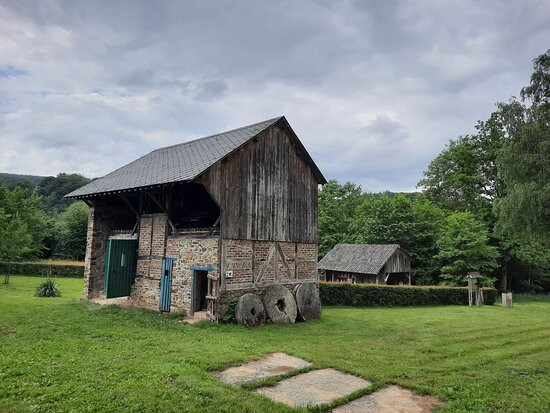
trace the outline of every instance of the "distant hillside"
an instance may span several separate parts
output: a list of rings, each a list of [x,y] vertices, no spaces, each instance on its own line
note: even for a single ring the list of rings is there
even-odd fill
[[[25,181],[29,182],[36,185],[40,184],[46,177],[44,176],[26,175],[20,174],[0,173],[0,182],[6,185],[11,188]]]
[[[16,174],[0,173],[0,184],[5,184],[11,189],[17,186],[23,186],[31,189],[32,192],[40,196],[43,209],[50,212],[59,212],[65,209],[73,201],[62,198],[64,195],[90,182],[92,180],[79,174],[72,174],[60,173],[56,176],[39,176]]]

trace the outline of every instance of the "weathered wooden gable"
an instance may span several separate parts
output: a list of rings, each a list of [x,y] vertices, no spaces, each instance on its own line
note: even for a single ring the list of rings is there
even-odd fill
[[[383,273],[405,273],[410,272],[410,259],[402,250],[398,248],[391,256],[386,263],[383,270]]]
[[[262,132],[221,161],[210,168],[196,180],[204,185],[222,209],[220,228],[222,238],[300,242],[317,243],[317,188],[319,183],[311,167],[300,153],[301,149],[287,128],[280,124],[275,124]]]

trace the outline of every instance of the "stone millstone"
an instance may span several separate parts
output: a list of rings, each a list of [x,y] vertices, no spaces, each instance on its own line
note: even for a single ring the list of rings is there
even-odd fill
[[[294,292],[299,316],[302,320],[307,321],[320,318],[322,310],[318,284],[312,283],[304,283],[295,287]]]
[[[250,327],[258,326],[264,323],[266,319],[266,315],[264,306],[259,296],[252,293],[247,293],[240,297],[235,310],[235,316],[238,323]]]
[[[280,325],[294,323],[297,316],[297,309],[296,302],[290,290],[282,285],[273,285],[266,290],[263,296],[263,302],[268,316],[274,323]]]

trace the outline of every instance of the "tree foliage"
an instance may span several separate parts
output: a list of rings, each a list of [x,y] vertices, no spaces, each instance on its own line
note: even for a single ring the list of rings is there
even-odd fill
[[[18,217],[14,217],[7,214],[0,207],[0,261],[18,261],[32,250],[32,237],[28,231],[25,223]]]
[[[80,187],[90,182],[91,180],[78,174],[71,174],[61,173],[54,177],[52,176],[43,178],[38,185],[37,194],[42,197],[42,201],[44,209],[49,211],[60,212],[71,204],[72,201],[62,198],[67,194]]]
[[[24,252],[13,257],[27,258],[38,257],[44,252],[44,240],[51,231],[51,221],[41,209],[40,198],[33,193],[31,189],[19,187],[9,190],[5,185],[0,185],[0,209],[2,209],[9,222],[14,222],[13,226],[19,228],[19,233],[27,232],[30,237],[30,243],[25,243]],[[1,242],[9,242],[10,235],[8,231],[5,235],[8,238]]]
[[[353,223],[356,209],[362,200],[362,192],[360,186],[350,182],[340,185],[335,180],[331,180],[323,186],[319,193],[318,208],[319,255],[321,258],[337,244],[343,242],[349,242],[352,232],[351,227]]]
[[[57,257],[68,258],[76,260],[83,260],[85,255],[85,249],[86,243],[89,208],[83,201],[78,201],[71,204],[60,216],[57,225],[57,242],[54,255]]]
[[[445,285],[463,285],[467,282],[465,277],[469,271],[480,271],[485,277],[485,285],[493,286],[494,279],[485,275],[492,272],[498,265],[497,260],[499,254],[496,247],[489,245],[488,231],[484,223],[476,219],[471,212],[455,212],[448,216],[437,240],[438,253],[437,258],[441,260],[441,277]]]
[[[499,105],[501,120],[508,134],[508,139],[499,152],[498,159],[498,166],[507,185],[507,194],[495,203],[495,211],[498,218],[497,231],[504,236],[520,237],[522,240],[541,243],[550,249],[550,50],[535,60],[535,70],[532,76],[530,85],[521,90],[522,102],[513,99],[508,103]]]

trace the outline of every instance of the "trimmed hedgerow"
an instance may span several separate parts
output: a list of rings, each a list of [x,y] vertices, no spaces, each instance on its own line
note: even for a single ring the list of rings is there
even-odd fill
[[[380,306],[384,307],[405,306],[448,305],[468,305],[468,291],[466,287],[413,286],[395,286],[360,284],[336,283],[322,282],[320,286],[320,294],[323,305],[343,305],[360,307],[367,306]],[[497,291],[492,288],[483,288],[484,304],[493,305],[496,298]]]
[[[84,272],[84,266],[52,264],[36,262],[0,262],[0,274],[15,274],[35,276],[56,277],[83,278]]]

